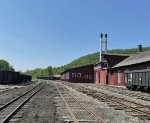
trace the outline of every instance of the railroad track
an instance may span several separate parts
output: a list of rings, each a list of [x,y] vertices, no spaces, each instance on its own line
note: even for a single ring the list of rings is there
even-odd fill
[[[70,117],[63,116],[64,120],[68,123],[74,122],[75,123],[85,122],[85,123],[89,122],[87,123],[106,123],[105,121],[89,108],[85,105],[81,99],[79,99],[77,95],[72,93],[72,92],[68,90],[68,88],[62,85],[58,85],[58,82],[56,85],[56,83],[54,84],[58,92],[56,95],[57,95],[57,101],[60,100],[59,105],[56,106],[60,108],[58,109],[64,110],[64,111],[65,112],[67,111],[65,111],[67,109],[68,115],[69,113]],[[59,96],[61,98],[58,98],[58,94]],[[66,107],[65,109],[64,109],[64,105]],[[63,105],[62,103],[61,101],[63,101]]]
[[[30,99],[43,88],[43,85],[39,84],[40,85],[37,85],[28,91],[14,99],[9,102],[7,102],[7,103],[0,107],[0,123],[8,123],[10,121],[16,121],[18,120],[18,116],[17,119],[14,120],[12,117],[26,104],[29,100]]]
[[[8,91],[12,89],[2,89],[1,91],[0,89],[0,94]]]
[[[126,89],[122,88],[122,89],[114,87],[109,87],[99,86],[99,88],[112,92],[113,92],[124,95],[129,96],[135,97],[136,99],[140,99],[146,101],[150,101],[150,97],[147,92],[146,94],[145,92],[145,95],[142,91],[140,95],[139,92],[136,92],[130,91]]]
[[[101,101],[102,102],[106,102],[110,107],[114,107],[117,110],[124,110],[129,113],[133,116],[139,117],[140,119],[145,120],[150,120],[150,106],[146,106],[141,104],[139,104],[135,102],[131,101],[125,99],[110,95],[105,93],[99,92],[95,90],[90,89],[85,87],[76,85],[69,83],[65,83],[65,85],[69,86],[77,90],[78,91],[86,94]]]
[[[148,92],[133,91],[131,91],[125,88],[122,88],[110,86],[98,86],[95,88],[99,89],[99,88],[107,91],[115,93],[124,95],[136,98],[137,99],[143,100],[146,101],[150,101],[150,96]],[[88,85],[90,84],[87,85],[93,87],[92,86],[92,84]],[[72,84],[74,84],[73,82]],[[86,85],[88,84],[84,84]]]

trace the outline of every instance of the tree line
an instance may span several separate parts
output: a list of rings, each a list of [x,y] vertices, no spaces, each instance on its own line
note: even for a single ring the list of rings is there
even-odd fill
[[[32,70],[27,70],[25,73],[25,74],[30,75],[34,78],[43,77],[53,77],[53,71],[51,66],[48,67],[44,69],[40,68],[39,68]]]

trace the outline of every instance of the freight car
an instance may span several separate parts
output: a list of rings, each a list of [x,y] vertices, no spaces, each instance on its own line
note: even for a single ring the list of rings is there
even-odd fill
[[[55,77],[39,77],[36,79],[48,80],[55,80]]]
[[[144,69],[142,70],[127,71],[125,73],[125,79],[126,85],[128,89],[137,90],[150,90],[150,69]]]
[[[32,77],[28,75],[22,74],[20,74],[20,82],[24,82],[31,81]]]
[[[19,72],[5,71],[0,71],[0,83],[3,84],[13,84],[29,81],[31,81],[32,77],[27,75],[21,74]]]

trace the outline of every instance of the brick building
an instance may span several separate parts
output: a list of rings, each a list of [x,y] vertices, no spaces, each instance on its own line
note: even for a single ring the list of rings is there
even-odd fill
[[[69,82],[73,82],[88,83],[93,83],[94,81],[94,65],[85,65],[87,66],[83,66],[74,68],[67,70],[62,73],[61,74],[61,80],[67,81]]]
[[[100,63],[95,65],[94,68],[94,79],[95,83],[99,83],[103,85],[105,84],[109,84],[108,72],[110,68],[111,68],[120,62],[129,57],[129,55],[123,54],[115,54],[107,53],[103,53],[102,55],[103,59]]]

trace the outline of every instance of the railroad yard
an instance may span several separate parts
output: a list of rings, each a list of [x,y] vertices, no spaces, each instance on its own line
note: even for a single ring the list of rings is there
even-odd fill
[[[0,39],[1,43],[0,54],[0,123],[150,123],[150,34],[150,14],[147,13],[150,11],[150,1],[135,0],[135,1],[128,0],[124,1],[94,0],[77,0],[73,1],[69,0],[10,0],[8,1],[4,0],[0,2],[1,17],[0,22],[1,26],[0,31]]]
[[[72,123],[70,122],[79,123],[81,122],[86,123],[150,123],[150,97],[149,93],[137,91],[131,91],[126,89],[122,87],[102,86],[97,84],[75,83],[70,83],[58,80],[38,80],[28,84],[15,86],[11,86],[1,85],[0,88],[0,122],[5,123],[9,122],[10,123]]]

